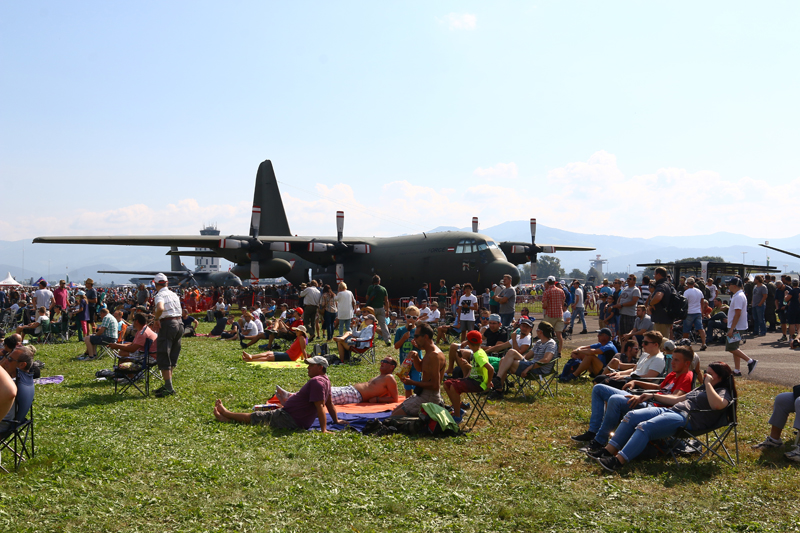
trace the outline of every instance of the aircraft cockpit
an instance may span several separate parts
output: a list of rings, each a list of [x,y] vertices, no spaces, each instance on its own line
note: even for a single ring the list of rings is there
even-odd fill
[[[482,251],[489,249],[499,249],[498,245],[493,241],[484,241],[480,239],[473,239],[469,238],[467,239],[461,239],[456,246],[455,253],[459,254],[464,253],[472,253]]]

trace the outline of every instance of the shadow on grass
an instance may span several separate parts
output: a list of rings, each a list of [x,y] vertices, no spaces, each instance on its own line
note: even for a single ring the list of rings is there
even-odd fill
[[[147,398],[138,393],[135,395],[131,393],[123,394],[115,394],[113,390],[109,390],[104,394],[88,394],[73,402],[55,405],[56,408],[71,409],[80,409],[89,406],[108,405],[117,403],[122,401],[135,400],[143,400]]]

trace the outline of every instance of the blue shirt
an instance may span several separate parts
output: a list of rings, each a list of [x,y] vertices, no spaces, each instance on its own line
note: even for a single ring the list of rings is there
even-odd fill
[[[603,353],[598,357],[606,364],[612,359],[617,352],[616,347],[611,341],[604,345],[598,342],[593,344],[588,347],[591,349],[600,349]]]

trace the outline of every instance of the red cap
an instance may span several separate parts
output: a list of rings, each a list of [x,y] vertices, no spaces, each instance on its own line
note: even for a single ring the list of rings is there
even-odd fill
[[[295,309],[295,311],[298,315],[302,316],[303,314],[303,309],[299,307]]]
[[[466,334],[466,338],[470,344],[474,344],[479,345],[482,341],[482,336],[480,332],[475,330],[471,330]]]

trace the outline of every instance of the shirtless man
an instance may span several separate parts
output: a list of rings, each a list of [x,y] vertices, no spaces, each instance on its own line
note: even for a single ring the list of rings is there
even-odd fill
[[[409,416],[414,417],[418,416],[423,403],[435,403],[443,405],[440,389],[447,361],[445,355],[434,343],[434,332],[430,325],[426,323],[417,324],[415,331],[413,343],[420,350],[424,350],[424,356],[421,360],[417,351],[410,352],[408,356],[412,358],[413,366],[422,373],[421,381],[415,381],[408,377],[403,378],[403,384],[423,388],[422,393],[408,398],[392,412],[391,416]]]
[[[399,397],[397,382],[393,374],[398,362],[393,358],[389,356],[380,361],[380,374],[368,382],[364,383],[356,383],[352,385],[341,387],[332,387],[331,392],[333,405],[338,405],[362,403],[396,403]],[[284,404],[294,393],[288,392],[277,385],[276,395],[280,403]]]

